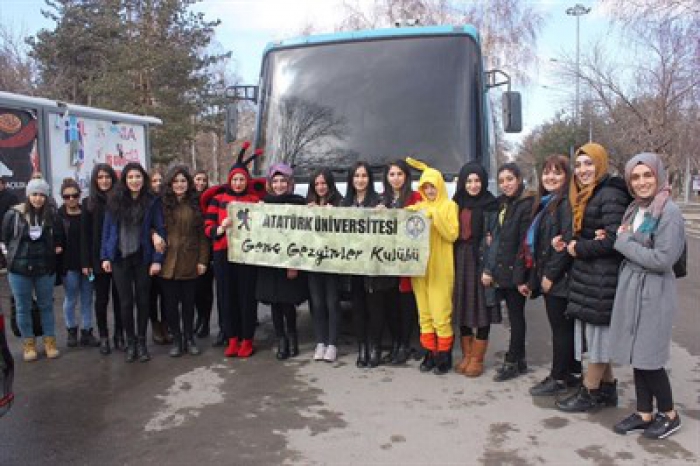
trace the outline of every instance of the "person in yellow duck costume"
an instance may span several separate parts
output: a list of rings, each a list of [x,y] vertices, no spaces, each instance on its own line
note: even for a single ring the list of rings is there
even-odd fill
[[[443,374],[449,371],[451,364],[451,350],[453,341],[452,318],[452,300],[454,277],[453,244],[459,235],[458,205],[449,198],[446,186],[442,174],[437,170],[428,166],[424,163],[407,157],[407,163],[422,172],[418,188],[422,201],[406,208],[413,211],[423,211],[427,218],[431,220],[430,241],[430,252],[425,276],[411,278],[419,312],[420,332],[420,340],[423,347],[428,350],[420,368],[422,372],[432,371],[436,374]]]

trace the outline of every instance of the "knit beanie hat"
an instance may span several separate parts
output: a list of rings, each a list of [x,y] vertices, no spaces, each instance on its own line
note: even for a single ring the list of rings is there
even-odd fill
[[[26,187],[26,195],[29,196],[33,194],[41,194],[48,198],[50,191],[50,187],[48,183],[43,179],[33,179],[29,181]]]

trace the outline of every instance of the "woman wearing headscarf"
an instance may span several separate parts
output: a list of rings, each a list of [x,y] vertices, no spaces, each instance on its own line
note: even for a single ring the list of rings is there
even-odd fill
[[[256,300],[270,305],[274,329],[278,342],[276,358],[281,361],[299,355],[299,349],[296,319],[297,313],[296,307],[308,298],[308,288],[306,274],[300,270],[272,267],[259,267],[256,288]],[[268,173],[266,184],[267,195],[263,197],[262,201],[267,204],[280,204],[303,205],[307,204],[305,198],[294,193],[294,178],[293,170],[290,166],[283,163],[277,163],[270,166]]]
[[[613,309],[613,303],[618,280],[618,271],[622,257],[614,248],[615,237],[625,211],[631,200],[623,179],[608,174],[608,155],[604,147],[596,143],[587,143],[576,151],[574,162],[574,178],[570,185],[569,199],[572,206],[573,223],[572,238],[567,245],[561,237],[554,238],[553,245],[558,251],[565,247],[573,260],[570,276],[568,302],[566,315],[575,319],[575,350],[577,359],[581,361],[584,351],[588,356],[588,365],[581,385],[577,393],[555,403],[559,409],[566,412],[586,412],[600,407],[617,405],[617,384],[611,369],[609,325]]]
[[[487,240],[497,218],[498,204],[496,199],[488,190],[488,177],[484,168],[477,162],[468,162],[460,171],[453,199],[459,207],[459,236],[454,246],[455,274],[455,285],[453,297],[453,311],[457,318],[460,330],[460,340],[463,358],[455,367],[455,371],[470,377],[476,377],[482,374],[484,357],[487,352],[490,324],[502,322],[500,310],[495,304],[495,295],[492,288],[486,289],[481,282],[481,275],[483,266],[482,245]]]
[[[681,427],[680,415],[675,411],[669,378],[664,367],[669,360],[673,318],[678,308],[677,291],[673,267],[682,254],[685,242],[684,220],[680,210],[670,197],[671,192],[661,158],[654,153],[642,153],[635,156],[626,164],[625,179],[634,198],[624,215],[614,246],[624,257],[620,271],[610,327],[611,351],[615,363],[633,365],[638,410],[614,426],[614,431],[621,435],[640,430],[646,438],[664,439]],[[657,402],[657,414],[653,415],[653,400]]]

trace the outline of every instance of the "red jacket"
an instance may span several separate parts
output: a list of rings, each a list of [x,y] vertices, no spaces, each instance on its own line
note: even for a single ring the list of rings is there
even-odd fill
[[[210,188],[203,194],[201,198],[202,208],[204,212],[204,221],[205,235],[212,240],[213,248],[214,252],[227,250],[227,238],[226,233],[218,236],[217,229],[228,215],[227,210],[227,205],[231,202],[242,202],[255,203],[259,202],[259,196],[254,192],[253,179],[249,177],[246,190],[242,195],[237,195],[233,193],[230,187],[230,183],[232,176],[230,172],[226,185],[221,185]]]

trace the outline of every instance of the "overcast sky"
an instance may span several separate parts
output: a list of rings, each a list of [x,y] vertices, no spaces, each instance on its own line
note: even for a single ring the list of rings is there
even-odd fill
[[[339,20],[341,0],[203,0],[196,8],[206,13],[207,19],[220,18],[222,23],[217,30],[217,40],[225,50],[232,50],[237,72],[245,83],[256,84],[260,66],[260,61],[265,45],[270,41],[294,36],[304,25],[313,24],[318,31],[330,31]],[[532,82],[528,87],[516,85],[523,95],[525,131],[520,135],[508,138],[516,142],[533,127],[551,118],[558,109],[573,107],[568,93],[558,90],[550,76],[556,65],[549,59],[565,54],[574,55],[576,40],[576,19],[566,15],[565,10],[578,2],[593,8],[591,13],[581,17],[581,46],[583,50],[599,38],[611,34],[605,10],[597,1],[567,1],[533,1],[529,2],[546,16],[547,21],[538,44],[539,66],[533,71]],[[53,24],[42,17],[40,11],[45,5],[44,0],[0,0],[0,22],[11,25],[13,31],[23,31],[30,35],[42,28],[52,28]]]

